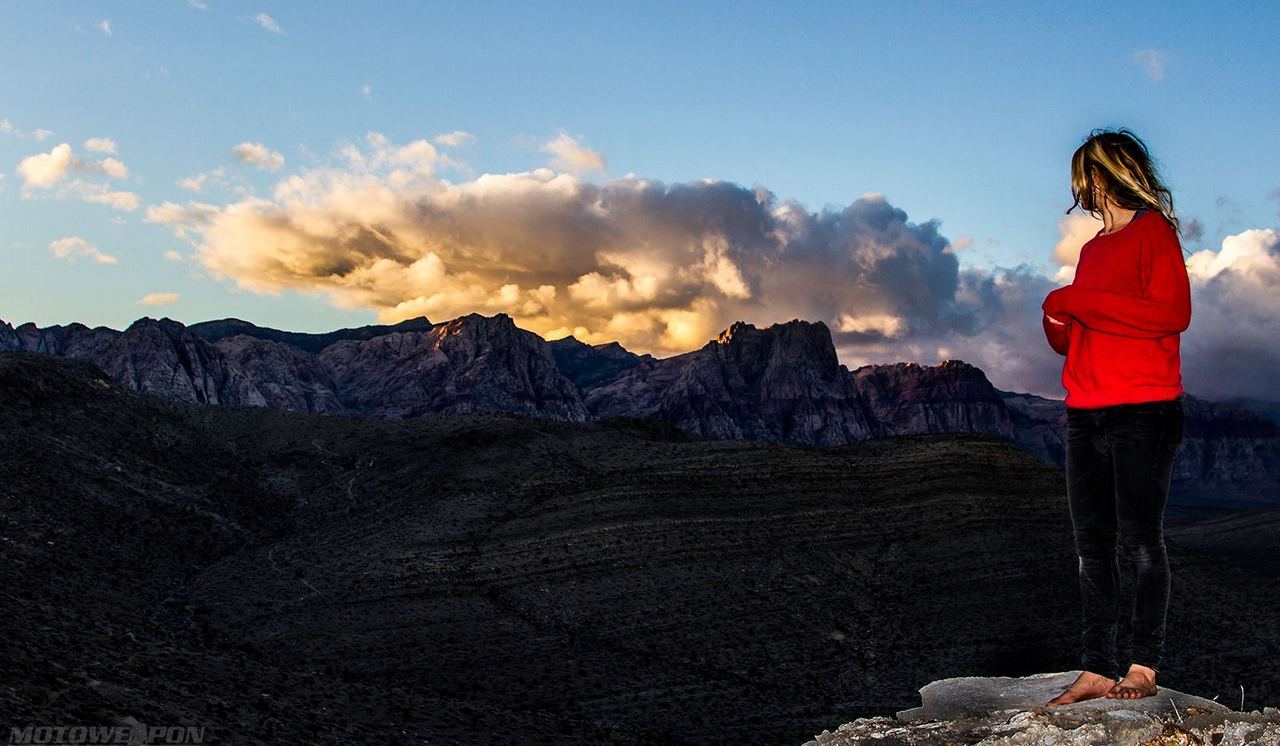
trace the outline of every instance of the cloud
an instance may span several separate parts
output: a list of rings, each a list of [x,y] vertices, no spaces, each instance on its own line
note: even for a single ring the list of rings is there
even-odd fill
[[[167,201],[157,205],[148,206],[144,218],[144,222],[169,226],[180,238],[187,238],[189,230],[198,228],[208,223],[220,211],[217,206],[199,202],[189,202],[185,205]]]
[[[583,146],[576,140],[565,133],[561,133],[554,139],[540,146],[540,151],[553,153],[553,157],[549,165],[556,170],[577,174],[595,171],[603,172],[606,170],[605,159],[599,154]]]
[[[261,12],[254,16],[254,21],[262,28],[272,33],[279,34],[285,34],[276,20],[265,12]]]
[[[166,250],[163,255],[164,258],[169,261],[180,261],[183,259],[183,255],[179,252],[175,250]]]
[[[1153,48],[1146,48],[1133,53],[1132,60],[1139,64],[1148,78],[1154,81],[1161,81],[1165,76],[1165,66],[1169,58],[1167,54]]]
[[[144,305],[157,306],[170,305],[179,301],[181,297],[180,293],[172,292],[161,292],[157,293],[150,293],[145,295],[135,303]]]
[[[127,166],[119,160],[110,157],[99,160],[81,158],[75,155],[68,143],[61,143],[46,153],[40,153],[21,159],[17,170],[23,181],[22,196],[27,199],[38,192],[56,189],[55,195],[61,197],[69,196],[88,202],[105,204],[116,209],[131,211],[138,207],[138,196],[132,192],[112,190],[106,183],[75,178],[68,181],[72,174],[119,179],[126,179],[130,175]]]
[[[187,6],[190,8],[199,10],[203,11],[208,9],[208,5],[200,0],[187,0]]]
[[[139,205],[139,198],[136,193],[125,191],[114,191],[102,183],[86,182],[78,179],[72,181],[63,189],[61,193],[69,194],[87,202],[104,204],[116,209],[130,212],[137,209]]]
[[[190,177],[180,178],[175,182],[178,187],[195,192],[199,192],[203,190],[205,183],[208,178],[208,174],[204,173],[200,173]]]
[[[1204,236],[1204,228],[1202,223],[1196,218],[1182,220],[1180,224],[1183,241],[1191,243],[1197,243],[1203,240]]]
[[[220,166],[207,172],[200,172],[192,176],[181,178],[175,181],[176,185],[183,189],[197,193],[202,192],[208,187],[214,187],[228,189],[235,189],[240,188],[231,184],[227,177],[227,173],[224,167]]]
[[[1093,238],[1105,225],[1102,220],[1086,213],[1073,212],[1059,219],[1058,226],[1060,237],[1051,254],[1051,260],[1061,266],[1053,278],[1055,282],[1062,285],[1069,284],[1073,279],[1080,252],[1086,242]]]
[[[49,244],[49,251],[55,257],[73,263],[76,256],[86,256],[99,263],[114,265],[118,264],[118,260],[113,256],[103,253],[93,244],[78,236],[69,236],[55,240]]]
[[[116,179],[127,179],[129,175],[128,168],[120,161],[116,159],[108,157],[89,167],[91,168],[100,169],[101,173]]]
[[[246,196],[226,203],[163,203],[148,209],[146,221],[169,226],[195,249],[191,257],[216,278],[252,292],[275,295],[292,289],[323,296],[339,308],[372,309],[383,324],[422,314],[439,321],[470,313],[508,313],[519,325],[552,339],[571,334],[590,344],[617,340],[630,349],[665,356],[698,348],[736,319],[764,325],[795,318],[826,322],[846,366],[909,360],[929,364],[950,357],[979,365],[997,387],[1061,398],[1061,360],[1043,339],[1040,304],[1049,291],[1070,280],[1081,246],[1102,224],[1088,215],[1064,216],[1053,256],[1064,270],[1051,278],[1027,266],[960,269],[957,252],[972,244],[962,236],[953,243],[940,232],[938,219],[915,223],[883,194],[868,193],[843,207],[814,212],[765,189],[709,179],[671,183],[631,175],[597,184],[546,168],[514,173],[488,173],[456,184],[437,176],[447,159],[425,139],[401,145],[376,132],[309,167],[281,176],[268,196]],[[1247,390],[1275,395],[1280,366],[1272,352],[1280,270],[1275,232],[1244,232],[1189,262],[1195,286],[1195,318],[1183,341],[1186,390],[1201,395]],[[1223,376],[1218,362],[1247,348],[1255,370]]]
[[[111,24],[108,19],[103,19],[96,24],[96,27],[103,32],[106,36],[111,37],[113,34]]]
[[[436,143],[450,148],[457,147],[475,140],[475,136],[470,133],[460,130],[456,130],[451,132],[438,135],[433,139]]]
[[[61,143],[53,148],[47,153],[40,153],[21,159],[17,170],[24,180],[24,187],[31,189],[48,189],[62,181],[72,172],[90,175],[101,175],[118,179],[127,179],[130,172],[123,162],[110,157],[99,160],[80,158],[74,155],[71,146],[67,143]]]
[[[958,253],[971,247],[974,241],[973,237],[969,236],[958,236],[948,247],[943,250],[949,253]]]
[[[288,289],[325,292],[340,307],[375,309],[384,321],[422,314],[446,319],[474,311],[511,313],[522,325],[551,337],[572,333],[589,342],[618,340],[635,349],[669,355],[699,346],[734,319],[765,323],[797,317],[839,323],[838,343],[876,355],[916,336],[949,340],[980,328],[981,311],[956,300],[958,262],[933,222],[913,226],[879,194],[859,200],[844,210],[814,214],[793,202],[780,202],[765,190],[709,180],[677,185],[630,177],[598,186],[543,168],[524,173],[489,174],[455,185],[434,176],[444,158],[425,140],[399,146],[372,132],[362,148],[353,143],[339,150],[336,161],[281,178],[269,199],[252,197],[224,205],[165,203],[148,210],[147,220],[172,226],[196,245],[196,259],[216,276],[255,292],[276,294]],[[1031,323],[1039,334],[1038,312]]]
[[[1239,396],[1275,400],[1280,398],[1276,383],[1280,378],[1280,349],[1275,344],[1275,319],[1280,312],[1280,232],[1274,229],[1247,229],[1224,239],[1218,251],[1200,250],[1186,260],[1193,289],[1192,327],[1182,335],[1180,348],[1183,364],[1184,386],[1193,393],[1213,399],[1221,399]]]
[[[54,133],[50,130],[39,128],[29,132],[16,128],[8,118],[0,118],[0,134],[11,135],[24,138],[31,138],[36,140],[42,142],[52,137]]]
[[[29,188],[48,189],[64,179],[73,165],[74,158],[70,144],[62,143],[53,148],[49,153],[41,153],[23,158],[19,163],[18,172],[24,180],[24,185]]]
[[[371,86],[367,83],[360,85],[360,92],[365,101],[373,101],[373,95]]]
[[[86,140],[84,144],[85,149],[90,151],[113,155],[117,153],[117,145],[112,139],[103,137],[94,137]]]
[[[273,172],[279,170],[285,162],[284,156],[280,152],[270,150],[263,144],[246,141],[234,147],[232,151],[233,157],[240,162]]]

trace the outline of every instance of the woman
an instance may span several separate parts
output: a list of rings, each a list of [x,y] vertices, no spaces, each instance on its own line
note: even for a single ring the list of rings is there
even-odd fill
[[[1171,577],[1163,537],[1163,517],[1175,454],[1184,434],[1179,336],[1191,323],[1190,289],[1170,193],[1159,178],[1145,144],[1128,130],[1095,130],[1074,153],[1071,165],[1074,205],[1102,218],[1104,227],[1082,248],[1072,284],[1052,291],[1042,304],[1044,330],[1052,348],[1066,357],[1062,373],[1067,414],[1066,474],[1083,609],[1081,674],[1064,692],[1046,704],[1052,706],[1098,697],[1134,699],[1156,694],[1155,676],[1162,663]],[[1116,679],[1118,637],[1129,645],[1129,665],[1123,679]],[[1133,590],[1130,605],[1118,608],[1122,568]]]

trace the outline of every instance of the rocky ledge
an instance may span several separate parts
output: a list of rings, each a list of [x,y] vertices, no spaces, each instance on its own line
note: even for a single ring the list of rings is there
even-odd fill
[[[1036,744],[1073,745],[1157,746],[1185,744],[1280,746],[1280,710],[1270,707],[1250,712],[1235,711],[1220,703],[1161,686],[1156,695],[1135,700],[1097,698],[1055,707],[1043,706],[1076,679],[1080,670],[1015,677],[957,677],[935,681],[920,689],[922,706],[896,713],[896,718],[883,716],[858,719],[840,726],[835,732],[824,731],[804,746],[955,744],[980,744],[984,746],[1019,746]]]

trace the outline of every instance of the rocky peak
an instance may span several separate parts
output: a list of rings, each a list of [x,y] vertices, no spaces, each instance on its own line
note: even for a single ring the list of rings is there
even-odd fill
[[[426,332],[394,332],[367,340],[338,342],[324,349],[319,356],[333,373],[340,397],[353,411],[381,418],[399,418],[425,414],[482,411],[506,411],[579,422],[588,416],[574,383],[561,374],[548,344],[537,334],[517,327],[511,317],[503,312],[490,317],[472,313],[435,325]]]
[[[190,334],[184,324],[166,316],[159,319],[144,316],[134,321],[126,328],[124,333],[154,331],[176,338],[180,338]]]
[[[167,399],[200,404],[239,404],[224,397],[224,392],[235,383],[239,373],[226,364],[218,350],[186,328],[182,323],[167,317],[156,319],[144,316],[133,322],[94,359],[104,371],[133,390]]]
[[[98,327],[91,329],[80,322],[73,322],[64,326],[56,324],[41,328],[32,322],[26,322],[15,328],[14,332],[18,342],[17,349],[81,358],[91,358],[120,333],[106,327]]]
[[[782,346],[813,353],[825,361],[835,361],[837,357],[829,328],[821,321],[813,322],[797,319],[785,322],[777,323],[763,329],[742,321],[736,321],[720,333],[712,344],[728,346],[747,346],[765,344]]]
[[[642,363],[654,361],[653,355],[638,355],[625,349],[622,345],[615,341],[594,345],[587,344],[570,335],[547,343],[553,355],[560,372],[582,390],[612,379],[622,372]]]
[[[1010,414],[1000,393],[989,381],[982,370],[961,360],[950,359],[932,366],[911,362],[860,366],[850,374],[876,420],[884,426],[886,433],[905,434],[936,432],[983,432],[1009,438],[1014,436]]]
[[[12,326],[7,322],[0,320],[0,351],[16,351],[22,349],[21,341],[18,337]]]
[[[634,366],[609,382],[586,390],[587,407],[598,416],[631,415],[661,417],[690,432],[721,438],[752,439],[822,445],[845,443],[870,436],[874,431],[845,367],[839,364],[828,328],[823,323],[794,320],[760,329],[746,322],[736,322],[699,350]]]
[[[765,378],[788,378],[794,375],[831,380],[846,375],[847,371],[839,362],[828,327],[821,322],[810,322],[797,319],[760,329],[751,324],[739,321],[731,325],[703,348],[711,352],[726,365],[731,366],[746,384],[750,384]]]

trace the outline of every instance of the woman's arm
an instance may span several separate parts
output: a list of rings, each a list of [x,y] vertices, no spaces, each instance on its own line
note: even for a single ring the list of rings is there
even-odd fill
[[[1058,317],[1069,316],[1091,329],[1124,336],[1154,338],[1180,333],[1189,327],[1191,312],[1190,284],[1180,245],[1172,229],[1166,226],[1145,237],[1140,256],[1143,263],[1143,273],[1148,279],[1143,298],[1139,298],[1072,284],[1055,290],[1049,294],[1042,305],[1044,312]]]

